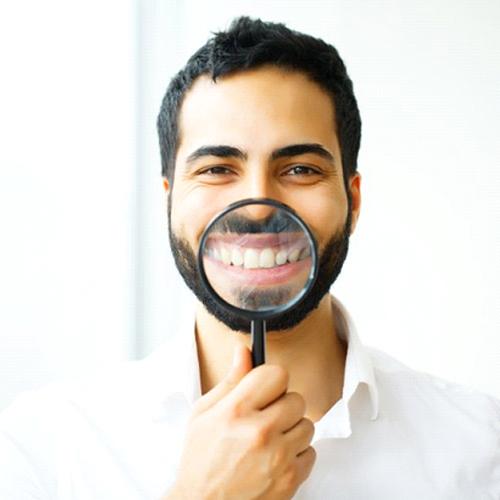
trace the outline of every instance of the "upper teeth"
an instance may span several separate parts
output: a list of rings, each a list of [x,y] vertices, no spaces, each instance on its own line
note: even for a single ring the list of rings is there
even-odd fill
[[[282,265],[288,262],[295,262],[307,258],[310,254],[309,248],[295,248],[286,250],[280,249],[265,248],[261,249],[247,248],[248,249],[228,248],[222,246],[218,248],[213,247],[209,250],[209,254],[215,259],[222,262],[227,265],[231,264],[235,266],[242,266],[247,269],[264,268],[270,268]]]
[[[233,248],[231,252],[231,263],[236,266],[241,266],[244,262],[244,258],[242,254],[237,248]]]

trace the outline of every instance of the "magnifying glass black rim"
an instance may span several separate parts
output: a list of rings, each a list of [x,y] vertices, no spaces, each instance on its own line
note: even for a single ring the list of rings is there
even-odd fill
[[[266,320],[278,316],[291,309],[301,302],[313,286],[318,274],[318,254],[316,241],[310,229],[302,220],[291,207],[276,200],[268,198],[248,198],[234,202],[213,217],[207,225],[202,235],[200,242],[197,259],[198,270],[204,285],[218,303],[220,305],[233,313],[240,315],[250,320]],[[251,311],[239,308],[222,299],[212,286],[209,281],[206,275],[203,263],[203,251],[207,237],[213,225],[229,212],[251,204],[262,204],[285,210],[291,217],[302,229],[306,234],[311,245],[311,252],[312,264],[306,287],[291,301],[271,309],[262,311]]]

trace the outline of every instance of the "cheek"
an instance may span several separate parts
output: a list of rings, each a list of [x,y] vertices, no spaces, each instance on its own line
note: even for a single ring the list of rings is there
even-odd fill
[[[331,190],[324,192],[316,192],[314,196],[306,196],[297,201],[294,207],[309,226],[318,240],[320,247],[324,244],[331,238],[333,234],[338,233],[344,226],[347,215],[347,198],[344,191],[339,189]]]
[[[197,245],[205,228],[214,215],[219,211],[217,200],[212,194],[201,189],[189,191],[174,190],[172,201],[171,220],[172,228],[176,234],[185,238],[193,248],[197,248]]]

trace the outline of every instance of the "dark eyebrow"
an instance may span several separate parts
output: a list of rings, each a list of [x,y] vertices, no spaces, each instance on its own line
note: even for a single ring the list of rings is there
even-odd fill
[[[325,148],[321,145],[316,143],[301,143],[297,144],[288,145],[273,151],[271,155],[271,160],[276,160],[280,158],[297,156],[305,154],[315,154],[335,164],[334,156]],[[248,156],[246,153],[235,147],[226,145],[209,145],[202,146],[197,149],[188,156],[186,163],[189,164],[200,158],[207,156],[211,156],[223,158],[235,158],[243,160],[247,160]]]
[[[325,148],[321,145],[316,143],[305,143],[301,144],[288,145],[282,148],[273,151],[271,158],[274,160],[285,157],[289,157],[301,155],[306,154],[315,154],[329,161],[335,165],[335,161],[333,155]]]
[[[203,146],[197,149],[192,153],[188,157],[186,161],[189,164],[202,157],[208,156],[212,156],[224,158],[232,157],[237,158],[243,160],[247,160],[247,154],[235,147],[224,145],[210,145],[206,146]]]

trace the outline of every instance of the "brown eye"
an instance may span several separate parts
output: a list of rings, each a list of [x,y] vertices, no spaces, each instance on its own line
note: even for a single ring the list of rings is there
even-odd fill
[[[225,175],[231,173],[231,171],[229,168],[222,166],[214,166],[199,172],[202,174],[207,174],[216,176],[217,175]]]
[[[316,170],[310,167],[303,165],[296,165],[290,169],[285,173],[286,175],[303,176],[313,175],[318,173]]]

